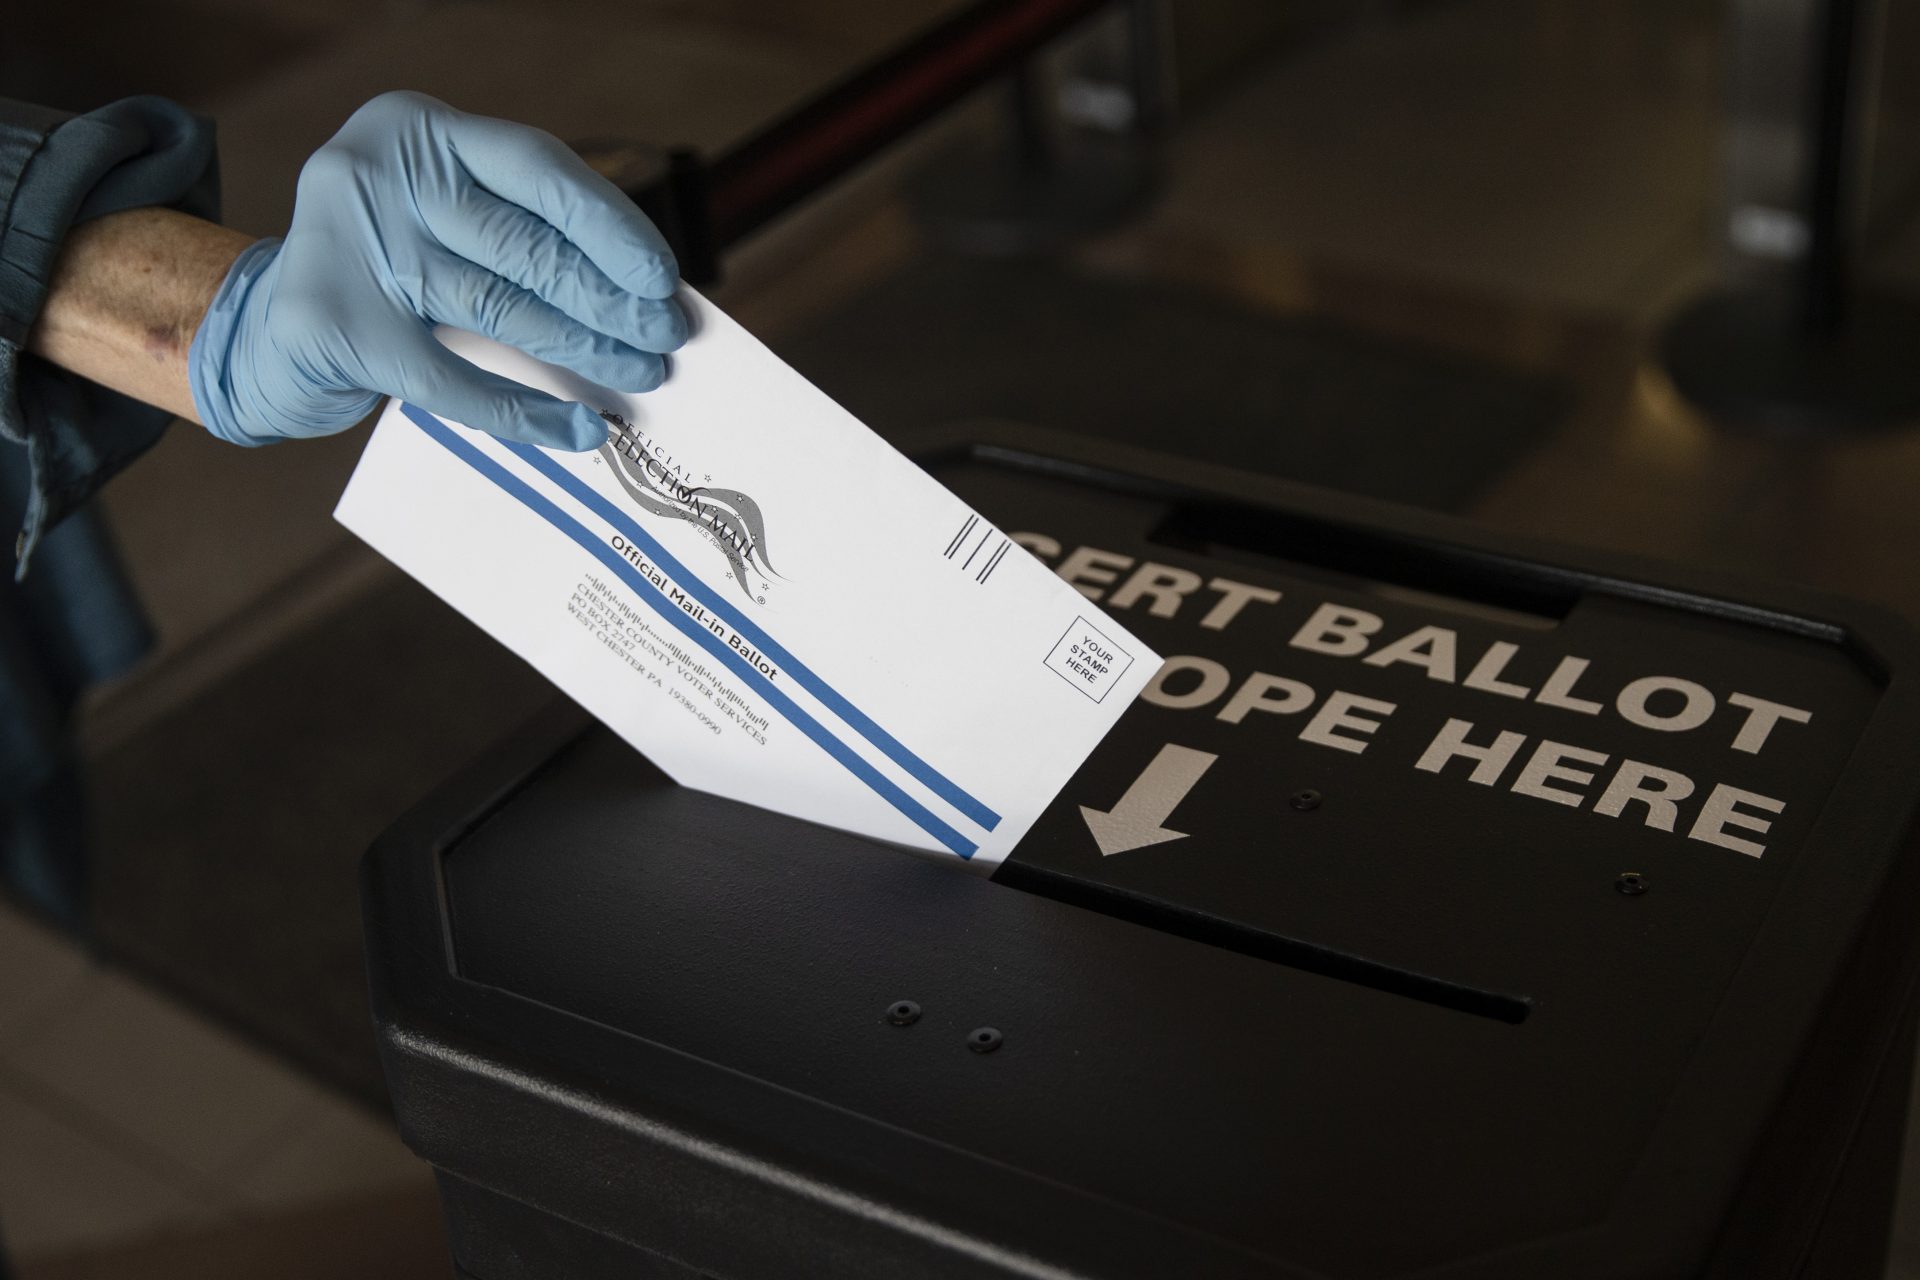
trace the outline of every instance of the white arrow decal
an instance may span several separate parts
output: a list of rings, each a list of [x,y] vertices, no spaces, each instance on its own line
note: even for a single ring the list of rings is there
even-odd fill
[[[1109,812],[1081,806],[1081,812],[1104,857],[1185,837],[1188,833],[1166,829],[1162,825],[1218,756],[1170,743],[1164,747]]]

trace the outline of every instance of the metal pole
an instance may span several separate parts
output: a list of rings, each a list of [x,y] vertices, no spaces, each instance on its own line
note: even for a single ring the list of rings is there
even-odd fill
[[[1815,67],[1809,135],[1812,143],[1808,198],[1808,244],[1800,276],[1800,315],[1809,334],[1819,340],[1837,334],[1845,323],[1851,251],[1851,217],[1854,90],[1860,0],[1827,0]]]
[[[981,85],[1011,69],[1047,42],[1113,0],[982,0],[838,84],[711,163],[705,175],[711,241],[716,251],[737,242]]]

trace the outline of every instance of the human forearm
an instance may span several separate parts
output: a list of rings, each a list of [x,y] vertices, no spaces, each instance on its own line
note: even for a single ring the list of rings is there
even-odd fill
[[[335,433],[361,421],[388,395],[488,434],[543,447],[579,451],[606,441],[607,423],[585,401],[560,399],[472,365],[435,339],[437,325],[478,332],[609,388],[638,393],[659,386],[688,329],[675,300],[678,269],[666,240],[630,200],[549,133],[456,110],[421,94],[394,91],[367,102],[303,167],[286,236],[259,242],[185,215],[149,207],[95,219],[69,234],[28,347],[64,369],[200,423],[219,438],[243,445]]]
[[[45,305],[28,342],[29,349],[76,374],[192,420],[198,421],[188,381],[188,352],[195,333],[230,266],[252,237],[166,208],[141,208],[97,218],[74,229],[63,246]]]

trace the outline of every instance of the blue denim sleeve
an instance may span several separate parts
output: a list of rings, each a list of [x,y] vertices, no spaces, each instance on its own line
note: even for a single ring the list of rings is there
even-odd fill
[[[45,533],[92,495],[109,476],[156,441],[169,415],[55,369],[23,350],[26,338],[44,304],[61,244],[71,227],[92,218],[140,206],[167,206],[207,218],[218,217],[218,179],[212,124],[173,103],[154,97],[133,97],[76,117],[0,98],[0,481],[0,515],[19,530],[14,549],[17,574]]]

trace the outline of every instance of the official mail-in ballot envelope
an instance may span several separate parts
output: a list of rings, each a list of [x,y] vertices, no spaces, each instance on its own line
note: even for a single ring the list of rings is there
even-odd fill
[[[592,453],[555,452],[498,440],[400,402],[389,403],[335,513],[349,529],[526,660],[682,784],[906,846],[997,864],[1012,848],[1159,667],[1158,656],[697,294],[682,291],[695,335],[674,357],[666,385],[642,396],[618,395],[476,335],[443,330],[442,341],[475,364],[602,411],[611,439]]]

